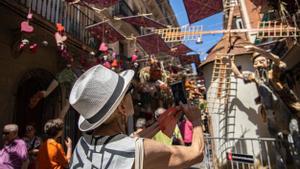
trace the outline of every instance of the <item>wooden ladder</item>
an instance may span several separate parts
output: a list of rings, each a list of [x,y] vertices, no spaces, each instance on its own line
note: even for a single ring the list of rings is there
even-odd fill
[[[234,57],[226,54],[227,55],[217,55],[214,62],[212,74],[211,83],[212,89],[214,88],[216,92],[214,93],[215,95],[212,99],[220,99],[224,100],[224,104],[226,104],[228,101],[228,96],[230,95],[231,79],[231,61],[235,60],[234,59]],[[227,57],[226,59],[223,57]],[[228,58],[229,56],[229,60]]]

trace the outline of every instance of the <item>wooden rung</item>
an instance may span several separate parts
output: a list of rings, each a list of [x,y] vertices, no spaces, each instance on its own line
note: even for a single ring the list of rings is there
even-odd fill
[[[225,79],[226,78],[231,78],[231,76],[222,77],[218,76],[212,76],[212,78],[218,78],[216,79],[223,78]]]
[[[233,82],[219,82],[211,81],[211,83],[226,84],[231,84]]]

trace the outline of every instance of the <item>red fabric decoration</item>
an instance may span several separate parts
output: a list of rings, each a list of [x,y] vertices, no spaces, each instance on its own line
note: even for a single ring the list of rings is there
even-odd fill
[[[223,5],[222,0],[184,0],[184,4],[187,12],[188,18],[190,23],[193,23],[210,16],[222,11],[223,9]]]
[[[29,47],[32,53],[36,53],[38,48],[38,46],[35,42],[34,44],[30,45],[30,47]]]
[[[103,66],[109,69],[111,69],[111,65],[110,62],[107,61],[103,63]]]
[[[134,55],[131,56],[131,61],[134,62],[138,59],[138,56],[134,54]]]
[[[58,32],[64,31],[65,28],[64,27],[61,23],[56,23],[56,27]]]
[[[115,29],[112,25],[106,22],[101,22],[96,24],[88,26],[87,29],[91,34],[101,41],[105,41],[107,43],[113,43],[117,41],[124,40],[125,38],[122,34]]]
[[[108,49],[108,47],[106,43],[102,42],[99,47],[99,51],[104,52],[106,52]]]
[[[117,59],[114,59],[111,65],[113,67],[118,67],[118,64]]]
[[[171,50],[170,55],[175,56],[184,55],[188,53],[188,52],[192,52],[193,51],[184,44],[180,44],[180,45],[175,46],[171,48]]]
[[[152,19],[145,16],[131,16],[127,17],[124,17],[120,19],[123,20],[133,25],[146,27],[161,28],[166,28],[166,26]]]
[[[109,7],[114,5],[118,3],[119,0],[81,0],[86,2],[88,3],[97,5],[101,7]]]
[[[149,54],[156,54],[161,52],[165,53],[169,53],[170,49],[168,45],[163,41],[159,35],[155,34],[151,34],[147,35],[141,36],[137,38],[137,41],[144,50]]]
[[[179,59],[182,65],[184,65],[194,63],[198,65],[202,63],[201,62],[199,58],[199,55],[197,54],[193,55],[183,55],[179,56]]]

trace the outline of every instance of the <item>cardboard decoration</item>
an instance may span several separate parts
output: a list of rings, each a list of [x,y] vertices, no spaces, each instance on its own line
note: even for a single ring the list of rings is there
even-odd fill
[[[38,45],[35,43],[31,45],[30,46],[29,48],[32,53],[36,53],[38,48]]]
[[[41,92],[39,92],[35,93],[30,99],[29,106],[30,109],[33,109],[35,106],[36,108],[36,106],[39,102],[44,96],[45,95]]]
[[[62,33],[56,32],[54,36],[55,36],[55,39],[58,46],[59,46],[63,45],[66,40],[67,40],[67,36],[60,34]]]
[[[167,109],[164,113],[159,116],[158,121],[160,130],[167,136],[170,138],[171,138],[175,129],[177,122],[177,118],[180,112],[174,107],[170,107],[172,108]]]
[[[115,68],[118,67],[118,63],[117,59],[114,59],[111,65],[111,66]]]
[[[21,23],[21,32],[30,33],[32,33],[34,31],[34,27],[29,24],[29,21],[24,21],[22,22]]]
[[[56,27],[58,32],[61,32],[65,30],[63,25],[60,23],[56,23]]]
[[[108,47],[106,43],[102,42],[99,47],[99,51],[104,52],[108,51]]]
[[[31,20],[33,16],[31,12],[30,13],[30,9],[27,16],[27,20],[26,21],[22,21],[20,25],[20,30],[22,34],[22,40],[20,42],[19,46],[19,50],[20,50],[24,49],[27,45],[31,44],[30,48],[30,49],[33,53],[36,52],[37,46],[37,44],[36,43],[32,44],[30,42],[28,38],[30,37],[30,34],[34,32],[34,28],[31,24],[30,26],[30,20]]]
[[[111,65],[110,62],[107,61],[103,63],[103,66],[109,69],[111,69]]]
[[[134,53],[131,57],[131,61],[134,62],[138,59],[138,56],[135,54]]]

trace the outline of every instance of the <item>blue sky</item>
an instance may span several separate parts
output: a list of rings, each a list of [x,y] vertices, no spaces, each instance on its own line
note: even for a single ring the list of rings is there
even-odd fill
[[[201,44],[196,44],[195,41],[184,42],[185,44],[196,52],[201,54],[200,57],[203,61],[206,57],[206,51],[208,50],[214,45],[221,39],[223,35],[222,34],[218,34],[216,35],[204,35],[203,38],[203,43]],[[197,22],[191,25],[203,25],[203,29],[206,30],[218,30],[223,28],[223,14],[219,13],[212,16]],[[187,25],[189,24],[188,18],[186,12],[183,2],[183,0],[169,0],[170,3],[176,16],[178,22],[180,26]]]

